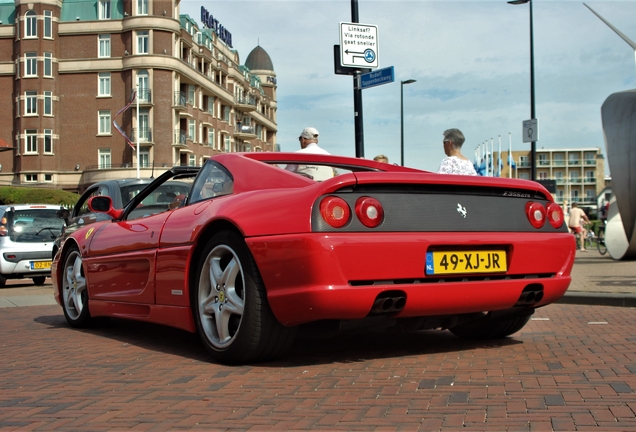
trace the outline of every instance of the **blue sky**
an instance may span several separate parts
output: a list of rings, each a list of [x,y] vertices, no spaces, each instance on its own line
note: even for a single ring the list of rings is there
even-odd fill
[[[472,158],[478,145],[493,138],[497,149],[499,135],[506,150],[511,132],[513,150],[529,149],[529,143],[521,143],[522,121],[530,118],[529,5],[509,5],[504,1],[440,1],[358,0],[359,23],[378,25],[379,68],[394,66],[395,82],[363,90],[364,149],[367,159],[384,152],[393,163],[400,161],[400,80],[415,79],[416,83],[404,86],[404,114],[405,165],[436,172],[443,157],[442,134],[445,129],[457,127],[467,136],[462,152]],[[351,22],[351,1],[270,0],[250,1],[237,0],[202,2],[187,0],[181,2],[181,11],[199,22],[202,5],[230,31],[242,63],[253,48],[259,44],[270,54],[277,75],[278,141],[283,151],[295,151],[298,147],[297,137],[305,126],[314,126],[320,131],[320,145],[333,154],[355,156],[352,77],[334,74],[333,45],[339,44],[339,22]],[[540,126],[538,148],[600,148],[605,152],[600,113],[601,104],[612,93],[636,88],[636,66],[634,50],[578,1],[533,0],[536,111]],[[635,42],[636,1],[596,1],[585,2]]]

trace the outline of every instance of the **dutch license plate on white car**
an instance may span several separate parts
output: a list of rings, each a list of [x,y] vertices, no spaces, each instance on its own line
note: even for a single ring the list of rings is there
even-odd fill
[[[476,251],[438,251],[426,253],[426,275],[455,274],[499,273],[507,271],[507,260],[506,251],[502,250],[482,250]]]
[[[31,268],[31,270],[49,270],[51,267],[51,261],[32,261],[30,262]]]

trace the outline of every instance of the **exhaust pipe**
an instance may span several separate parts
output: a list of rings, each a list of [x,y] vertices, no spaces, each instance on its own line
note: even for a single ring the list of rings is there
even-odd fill
[[[543,288],[543,284],[530,284],[525,287],[520,296],[515,306],[523,306],[534,305],[540,302],[544,295]]]
[[[371,314],[387,314],[399,312],[404,308],[406,302],[406,298],[403,292],[387,292],[379,295],[374,302],[371,310]]]

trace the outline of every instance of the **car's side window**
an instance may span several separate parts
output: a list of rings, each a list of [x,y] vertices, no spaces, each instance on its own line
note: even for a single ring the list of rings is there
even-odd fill
[[[177,180],[170,180],[160,185],[143,199],[128,215],[127,220],[132,220],[146,217],[177,208],[184,202],[192,186],[194,178],[180,178]]]
[[[209,160],[201,170],[192,189],[192,194],[189,202],[193,203],[220,196],[231,194],[234,192],[234,181],[229,171],[219,164]]]

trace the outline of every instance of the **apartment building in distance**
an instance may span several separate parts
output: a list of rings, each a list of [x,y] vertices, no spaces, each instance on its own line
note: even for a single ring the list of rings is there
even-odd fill
[[[593,208],[597,208],[597,198],[606,186],[605,171],[605,158],[600,148],[589,148],[577,149],[536,149],[536,180],[556,180],[556,190],[553,195],[556,202],[560,204],[576,202],[580,205]],[[510,177],[524,179],[531,179],[531,158],[530,151],[512,151],[512,158],[515,162],[516,169],[511,169],[508,163],[508,151],[501,151],[502,158],[504,162],[501,177]],[[495,160],[498,160],[498,155],[495,151]]]
[[[206,159],[220,152],[256,151],[277,151],[276,94],[276,77],[271,59],[264,49],[257,45],[241,65],[239,54],[232,46],[232,33],[202,5],[200,22],[187,15],[181,15],[178,0],[0,0],[0,185],[37,185],[81,191],[92,183],[109,178],[135,177],[138,166],[142,177],[156,176],[174,165],[202,165]]]

